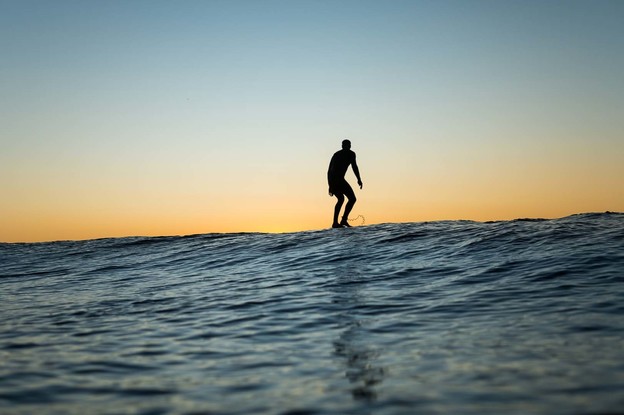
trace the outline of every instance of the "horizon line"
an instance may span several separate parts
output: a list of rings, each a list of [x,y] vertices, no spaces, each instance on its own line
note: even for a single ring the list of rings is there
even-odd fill
[[[123,239],[138,238],[142,239],[155,238],[185,238],[209,235],[236,235],[259,234],[267,235],[278,234],[290,234],[306,232],[319,232],[333,229],[331,228],[322,228],[320,229],[310,229],[294,231],[277,231],[273,232],[263,231],[246,231],[224,232],[205,232],[186,234],[154,235],[132,235],[108,236],[80,239],[67,239],[32,241],[18,241],[10,242],[0,241],[1,245],[24,244],[40,244],[70,242],[80,242],[97,241],[109,239]],[[407,221],[385,222],[366,224],[352,227],[357,228],[375,226],[381,226],[391,224],[419,224],[441,222],[470,222],[487,224],[494,223],[520,221],[540,221],[559,220],[575,216],[590,215],[624,215],[624,212],[612,211],[608,210],[599,212],[581,212],[559,217],[520,217],[511,219],[489,220],[455,219],[443,219],[416,221]]]

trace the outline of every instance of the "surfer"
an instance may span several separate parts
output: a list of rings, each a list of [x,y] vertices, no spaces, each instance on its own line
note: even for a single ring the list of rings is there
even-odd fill
[[[356,197],[353,190],[344,177],[349,166],[352,166],[353,171],[358,181],[358,184],[361,190],[363,184],[361,180],[359,170],[356,161],[356,154],[350,150],[351,146],[351,142],[346,139],[342,141],[342,149],[335,153],[330,162],[328,172],[329,195],[337,197],[337,202],[334,209],[333,221],[332,228],[351,227],[348,223],[348,216],[356,201]],[[345,196],[348,200],[341,220],[339,223],[338,218]]]

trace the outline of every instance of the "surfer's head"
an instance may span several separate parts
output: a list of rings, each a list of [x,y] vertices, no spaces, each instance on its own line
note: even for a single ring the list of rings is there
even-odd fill
[[[346,139],[342,141],[342,148],[345,149],[349,149],[351,148],[351,144],[350,140]]]

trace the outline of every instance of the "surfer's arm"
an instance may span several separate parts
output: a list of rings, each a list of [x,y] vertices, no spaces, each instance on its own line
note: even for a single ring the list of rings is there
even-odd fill
[[[334,164],[335,162],[334,157],[332,157],[332,159],[330,161],[327,173],[328,183],[328,185],[331,181],[331,178],[336,175],[335,174],[334,170],[335,168]]]
[[[334,160],[333,157],[332,158],[329,165],[327,174],[328,186],[328,192],[330,196],[333,196],[333,193],[331,187],[331,180],[333,165]]]
[[[353,171],[358,181],[358,184],[361,190],[363,184],[361,180],[361,179],[358,166],[354,157],[353,159],[352,166]]]

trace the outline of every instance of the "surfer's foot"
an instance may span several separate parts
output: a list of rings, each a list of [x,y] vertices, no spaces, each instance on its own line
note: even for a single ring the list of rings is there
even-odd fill
[[[351,225],[346,221],[348,220],[344,219],[340,222],[340,226],[345,227],[351,227]]]
[[[332,225],[332,228],[340,228],[344,227],[343,225],[336,222],[335,221]]]

